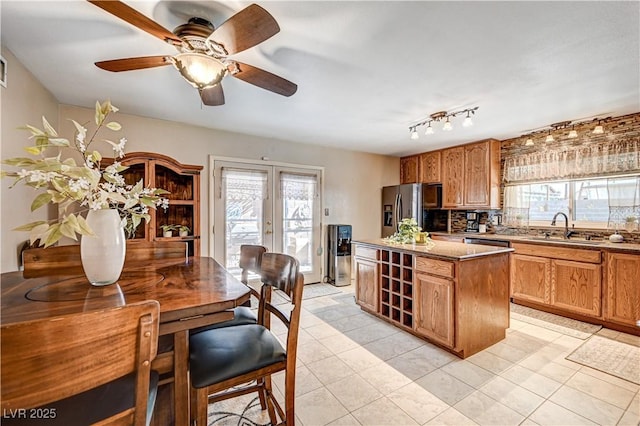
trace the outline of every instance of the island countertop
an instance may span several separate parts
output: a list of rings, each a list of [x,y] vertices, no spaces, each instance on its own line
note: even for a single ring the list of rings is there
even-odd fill
[[[459,260],[463,261],[483,256],[490,256],[496,254],[514,252],[513,248],[460,243],[444,241],[434,241],[424,244],[402,244],[392,243],[380,238],[378,239],[352,241],[353,245],[354,244],[384,247],[401,251],[411,252],[422,256],[439,258],[451,260]]]

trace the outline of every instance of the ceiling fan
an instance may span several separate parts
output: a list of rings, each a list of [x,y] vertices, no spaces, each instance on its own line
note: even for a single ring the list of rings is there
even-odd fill
[[[87,0],[92,4],[174,46],[179,52],[175,55],[163,55],[127,58],[95,62],[96,66],[107,71],[118,72],[173,65],[188,82],[198,90],[203,104],[210,106],[224,105],[225,101],[221,81],[227,74],[241,80],[270,91],[287,97],[293,95],[297,90],[297,85],[283,78],[256,67],[230,59],[227,57],[252,47],[266,40],[279,32],[280,28],[274,18],[263,8],[254,3],[231,17],[216,28],[206,19],[193,17],[185,24],[179,26],[172,32],[119,0]]]

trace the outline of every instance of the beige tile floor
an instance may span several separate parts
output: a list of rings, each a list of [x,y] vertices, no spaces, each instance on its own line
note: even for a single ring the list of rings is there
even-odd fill
[[[299,343],[296,395],[296,423],[303,426],[344,425],[620,425],[637,426],[640,422],[640,386],[565,359],[583,340],[513,319],[505,340],[473,356],[462,360],[416,337],[361,311],[354,302],[352,286],[339,288],[343,293],[304,300]],[[605,329],[599,333],[640,346],[640,338]],[[276,393],[282,390],[283,381],[281,376],[275,378]]]

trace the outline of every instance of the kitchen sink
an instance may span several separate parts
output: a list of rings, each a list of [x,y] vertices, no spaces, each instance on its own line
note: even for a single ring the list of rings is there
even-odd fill
[[[530,237],[532,238],[527,238],[528,240],[541,241],[553,243],[573,244],[582,245],[598,245],[603,243],[603,241],[583,240],[559,239],[555,238],[535,237]]]

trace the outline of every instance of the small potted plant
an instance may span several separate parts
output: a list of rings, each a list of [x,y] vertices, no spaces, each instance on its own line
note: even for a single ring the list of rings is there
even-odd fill
[[[189,235],[190,229],[188,226],[184,225],[180,225],[179,227],[178,225],[179,236],[181,237],[185,237]]]
[[[161,225],[160,228],[161,228],[163,233],[163,237],[172,237],[175,226],[173,225]]]

